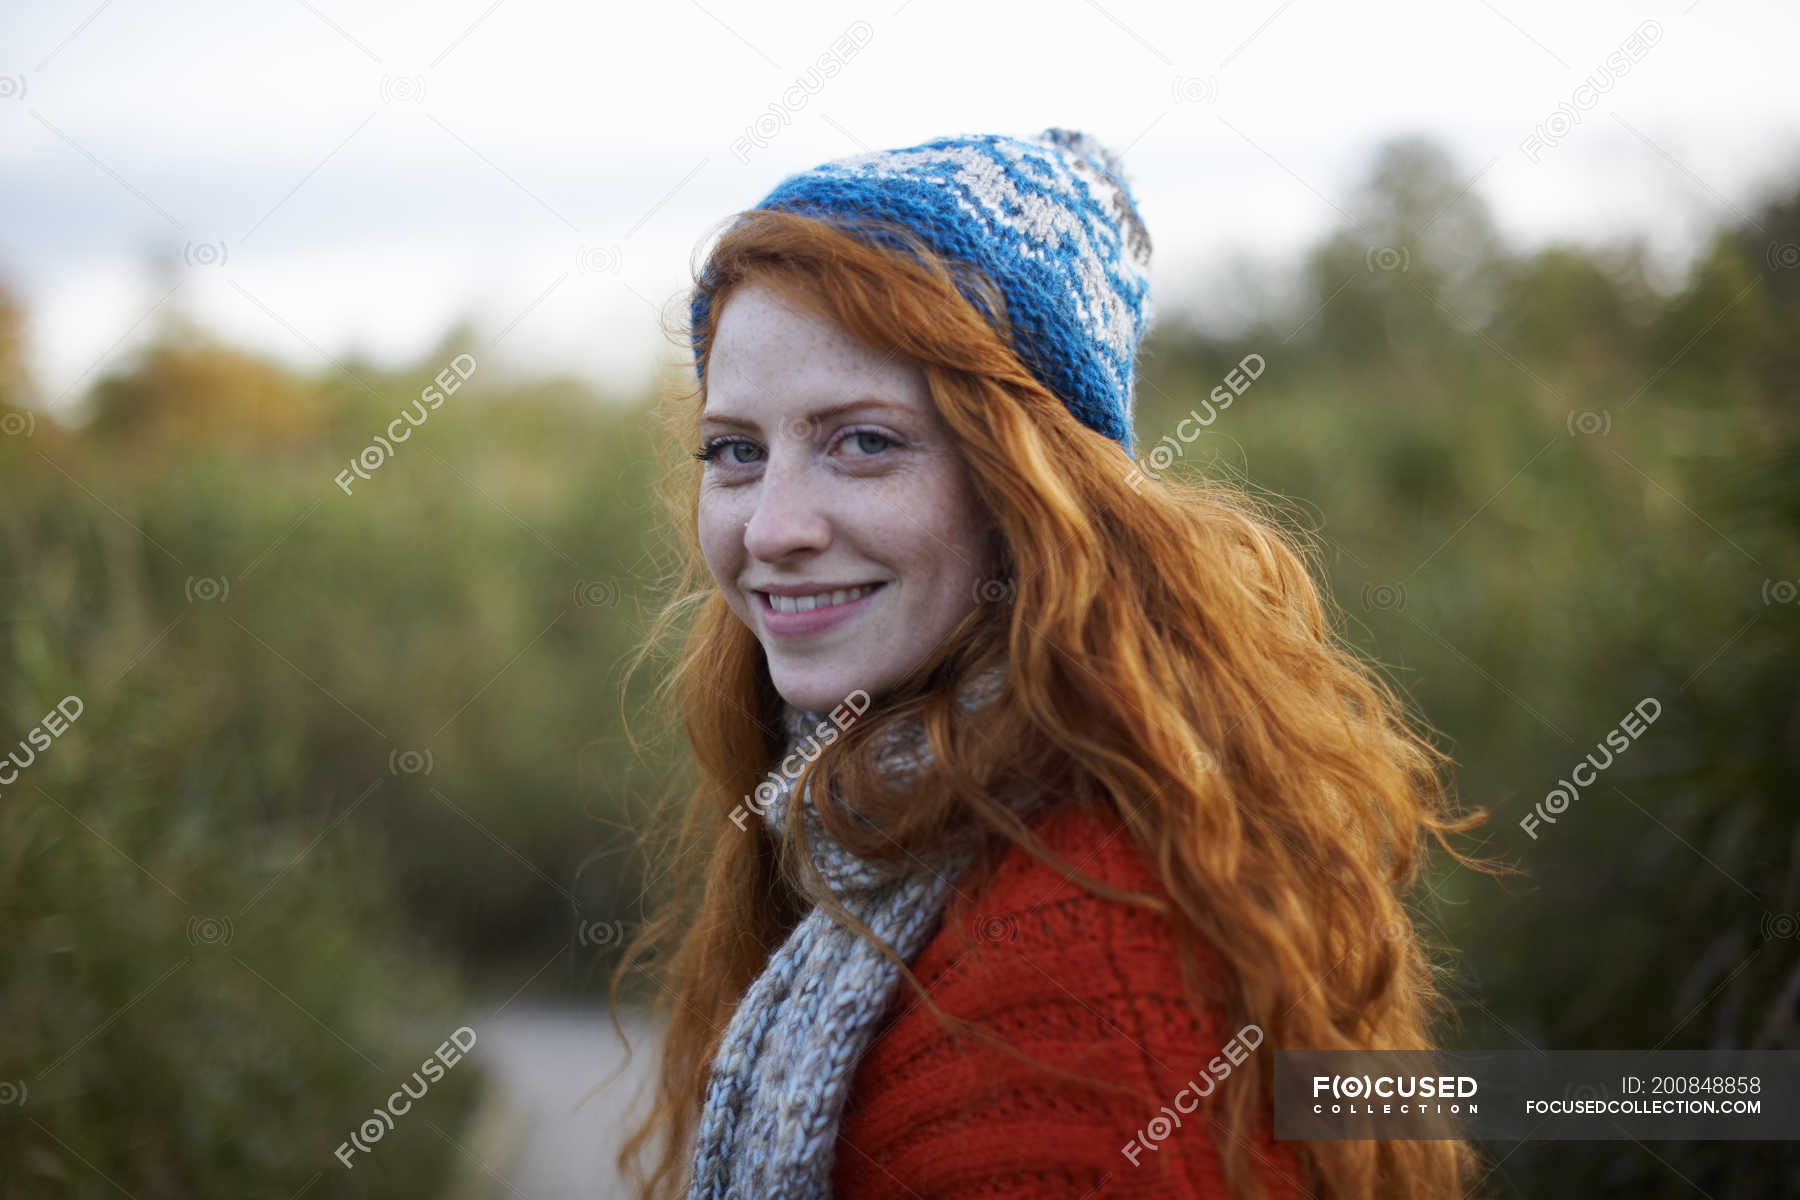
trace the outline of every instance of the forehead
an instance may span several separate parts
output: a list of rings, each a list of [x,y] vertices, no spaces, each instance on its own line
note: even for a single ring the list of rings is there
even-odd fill
[[[832,316],[810,303],[753,280],[735,287],[718,313],[707,367],[705,416],[750,416],[761,413],[789,413],[866,398],[927,412],[932,408],[923,371],[911,359],[867,346]]]

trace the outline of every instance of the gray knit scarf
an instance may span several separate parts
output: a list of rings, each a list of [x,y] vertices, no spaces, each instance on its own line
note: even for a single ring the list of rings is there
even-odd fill
[[[697,1135],[689,1200],[827,1200],[838,1129],[856,1067],[901,982],[899,969],[873,946],[818,906],[816,893],[813,906],[773,954],[738,1004],[714,1059]],[[926,862],[880,863],[854,857],[826,833],[813,806],[803,798],[803,820],[814,863],[833,895],[909,964],[935,931],[957,878],[974,857],[970,842],[946,848]],[[878,769],[906,779],[929,764],[931,755],[920,725],[900,725],[878,752]],[[782,756],[818,757],[816,732],[829,717],[787,705],[783,713],[787,744]],[[974,677],[957,696],[960,706],[972,711],[991,702],[1004,685],[1005,668],[993,667]],[[761,816],[779,843],[794,782],[777,770],[773,795]]]

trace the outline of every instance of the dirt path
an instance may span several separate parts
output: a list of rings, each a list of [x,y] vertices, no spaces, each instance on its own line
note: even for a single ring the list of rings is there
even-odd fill
[[[626,1196],[612,1159],[623,1139],[625,1110],[649,1072],[657,1047],[654,1028],[640,1021],[620,1019],[631,1047],[630,1067],[613,1079],[625,1053],[604,1012],[586,1009],[533,1008],[520,1004],[485,1022],[480,1030],[480,1053],[493,1081],[492,1093],[465,1141],[464,1171],[448,1200],[564,1200]],[[602,1089],[575,1108],[587,1091],[604,1082]]]

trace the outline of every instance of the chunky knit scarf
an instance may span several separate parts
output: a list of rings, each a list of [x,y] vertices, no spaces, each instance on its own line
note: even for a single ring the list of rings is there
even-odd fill
[[[689,1200],[824,1200],[829,1196],[837,1130],[855,1070],[901,982],[899,969],[874,946],[819,907],[816,900],[739,1002],[715,1057],[698,1130]],[[959,876],[973,858],[970,846],[948,847],[930,859],[890,865],[854,857],[826,833],[810,800],[802,798],[808,846],[822,879],[839,901],[909,964],[932,936]],[[931,752],[917,723],[900,726],[878,753],[878,769],[906,780],[929,764]],[[787,744],[780,762],[794,753],[817,758],[816,732],[827,716],[787,706],[783,715]],[[957,698],[969,711],[989,704],[1004,685],[1004,668],[994,667],[973,678]],[[781,776],[761,816],[778,841],[783,839],[793,780]]]

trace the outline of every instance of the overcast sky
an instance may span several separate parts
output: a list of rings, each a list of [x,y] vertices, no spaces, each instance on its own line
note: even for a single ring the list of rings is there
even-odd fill
[[[1792,68],[1800,24],[1790,4],[1710,1],[1645,4],[1480,0],[1345,5],[1313,0],[1216,5],[1118,0],[1050,0],[1034,5],[907,0],[862,7],[817,3],[550,4],[537,0],[266,0],[262,3],[102,1],[11,5],[0,17],[0,277],[30,309],[31,362],[42,402],[60,413],[177,307],[230,341],[310,369],[354,351],[392,362],[424,353],[459,314],[481,321],[489,363],[574,372],[621,391],[643,386],[680,357],[657,323],[687,280],[693,254],[726,215],[753,204],[786,174],[844,154],[969,132],[1034,133],[1051,124],[1085,129],[1120,150],[1155,246],[1151,286],[1160,306],[1235,307],[1220,266],[1240,251],[1279,263],[1338,222],[1377,145],[1400,133],[1441,140],[1515,245],[1646,235],[1665,262],[1680,263],[1707,229],[1745,213],[1775,185],[1800,183],[1800,92]]]

